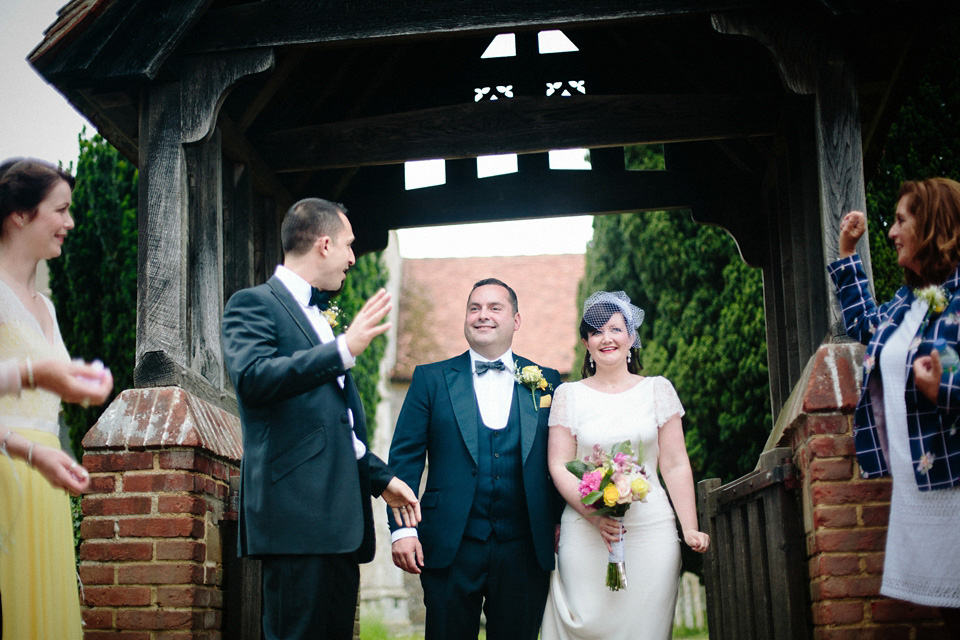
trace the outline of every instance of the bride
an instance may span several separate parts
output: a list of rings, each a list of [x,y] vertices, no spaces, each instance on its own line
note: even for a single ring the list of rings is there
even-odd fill
[[[541,632],[542,640],[577,638],[651,640],[671,637],[680,570],[680,551],[674,511],[654,472],[659,467],[681,523],[684,541],[693,550],[702,553],[709,549],[709,536],[698,530],[692,474],[680,421],[684,411],[672,384],[664,378],[637,376],[639,340],[637,332],[644,312],[632,304],[624,292],[599,292],[586,299],[579,333],[587,351],[582,370],[583,380],[558,386],[549,418],[548,466],[555,485],[567,504],[562,516],[558,552],[558,569],[553,572]],[[613,444],[629,440],[649,474],[651,488],[645,501],[633,504],[621,522],[609,517],[590,516],[591,509],[581,503],[577,479],[564,465],[571,460],[584,458],[597,443],[608,452]],[[608,590],[605,580],[609,549],[623,536],[627,586],[619,591]]]

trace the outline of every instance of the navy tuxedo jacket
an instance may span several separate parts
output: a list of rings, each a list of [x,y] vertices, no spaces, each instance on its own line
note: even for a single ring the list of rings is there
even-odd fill
[[[223,345],[226,364],[236,392],[243,433],[244,454],[242,459],[239,516],[239,555],[272,555],[331,554],[356,552],[359,563],[373,559],[375,545],[370,495],[379,496],[394,475],[387,466],[370,452],[356,461],[346,409],[353,409],[355,435],[366,444],[366,427],[363,407],[350,373],[345,371],[335,341],[322,345],[299,304],[275,276],[265,284],[236,292],[226,305],[223,318]],[[336,377],[346,374],[345,388],[341,390]]]
[[[427,458],[429,463],[426,487],[421,497],[422,521],[417,529],[424,552],[425,567],[444,568],[452,563],[461,541],[476,490],[480,428],[478,406],[474,390],[469,351],[455,358],[417,367],[396,425],[389,457],[390,468],[411,487],[419,487]],[[519,403],[523,486],[528,508],[531,532],[538,562],[545,571],[554,568],[555,525],[559,520],[561,500],[550,477],[547,464],[548,406],[536,409],[529,387],[516,384],[512,402]],[[554,389],[560,384],[559,373],[553,369],[543,368],[543,374]],[[553,390],[536,391],[536,405],[545,396],[552,398]],[[524,367],[535,363],[515,355],[516,367]],[[398,526],[389,514],[391,530]]]

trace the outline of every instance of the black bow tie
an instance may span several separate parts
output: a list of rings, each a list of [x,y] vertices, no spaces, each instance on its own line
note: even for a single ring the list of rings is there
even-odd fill
[[[330,305],[329,301],[332,293],[327,291],[322,291],[315,287],[311,287],[311,294],[309,304],[311,306],[317,306],[322,311],[328,309]]]
[[[477,360],[475,363],[475,371],[477,375],[482,375],[490,369],[493,369],[501,371],[505,371],[505,366],[502,360],[498,360],[490,362]]]

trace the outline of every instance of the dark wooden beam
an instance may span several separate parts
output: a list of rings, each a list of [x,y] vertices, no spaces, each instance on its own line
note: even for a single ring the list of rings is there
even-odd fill
[[[341,197],[350,210],[359,242],[364,239],[367,229],[393,229],[443,224],[589,214],[613,213],[690,207],[696,204],[696,193],[683,175],[668,171],[627,171],[623,169],[623,150],[613,148],[592,151],[593,165],[619,165],[619,170],[605,171],[549,170],[545,154],[520,156],[518,173],[480,179],[476,178],[475,163],[467,159],[447,162],[447,185],[403,191],[403,168],[399,166],[366,167],[359,170]]]
[[[627,19],[742,9],[771,4],[760,0],[570,0],[548,3],[537,0],[489,0],[482,2],[467,0],[402,0],[386,3],[381,0],[358,0],[336,3],[307,0],[265,0],[258,2],[220,8],[207,12],[190,35],[187,48],[192,53],[267,46],[326,43],[468,31],[510,30],[550,25],[586,24]]]
[[[657,143],[765,135],[775,132],[780,108],[777,97],[767,96],[691,95],[659,95],[651,96],[585,96],[574,98],[519,97],[509,100],[452,106],[282,131],[267,135],[260,148],[267,163],[279,172],[398,163],[414,159],[471,157],[512,152],[528,153],[567,148],[617,146],[626,144]]]
[[[268,165],[244,136],[237,125],[230,117],[221,112],[218,121],[218,127],[223,131],[223,147],[228,157],[236,161],[244,163],[250,167],[255,187],[261,192],[270,195],[283,204],[291,204],[296,200],[277,178],[272,168]]]
[[[282,60],[276,67],[275,71],[271,73],[261,89],[244,108],[236,123],[237,129],[243,135],[251,125],[274,97],[302,61],[303,56],[302,52],[294,52]]]

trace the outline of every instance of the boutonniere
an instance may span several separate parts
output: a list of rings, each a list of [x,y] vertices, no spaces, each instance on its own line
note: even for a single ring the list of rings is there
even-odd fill
[[[928,286],[914,291],[916,297],[921,300],[926,302],[928,307],[928,314],[940,314],[947,308],[948,298],[946,292],[941,286],[933,285]]]
[[[331,328],[331,329],[337,327],[339,323],[340,308],[335,304],[331,304],[327,309],[321,311],[321,315],[325,318]]]
[[[536,397],[536,390],[544,391],[548,389],[552,389],[552,385],[545,378],[540,368],[535,365],[530,365],[517,369],[515,373],[515,378],[517,383],[527,387],[531,390],[531,395],[535,409],[539,410]]]

